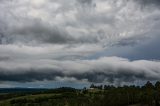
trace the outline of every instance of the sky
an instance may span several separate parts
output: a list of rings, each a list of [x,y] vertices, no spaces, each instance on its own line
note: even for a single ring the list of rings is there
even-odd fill
[[[160,80],[160,29],[160,0],[0,0],[0,80],[0,88],[9,87],[29,87],[52,88],[64,86],[68,86],[77,88],[81,88],[85,86],[89,86],[91,83],[98,84],[127,85],[133,84],[140,85],[146,81],[155,81]]]

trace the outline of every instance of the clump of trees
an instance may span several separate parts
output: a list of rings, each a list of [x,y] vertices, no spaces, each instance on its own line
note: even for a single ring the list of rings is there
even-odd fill
[[[114,105],[121,106],[135,104],[140,104],[142,106],[160,106],[160,81],[158,81],[154,84],[153,85],[150,81],[146,81],[148,82],[145,85],[141,86],[130,85],[130,86],[125,85],[122,87],[116,87],[112,85],[99,85],[97,86],[93,84],[91,84],[90,88],[95,89],[103,90],[104,97],[105,103],[103,103],[108,105],[106,106],[112,106]]]

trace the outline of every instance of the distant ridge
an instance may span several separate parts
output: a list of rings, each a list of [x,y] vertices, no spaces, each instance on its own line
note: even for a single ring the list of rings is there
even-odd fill
[[[21,92],[19,93],[24,92],[39,92],[48,90],[50,89],[44,88],[0,88],[0,93],[16,93]]]

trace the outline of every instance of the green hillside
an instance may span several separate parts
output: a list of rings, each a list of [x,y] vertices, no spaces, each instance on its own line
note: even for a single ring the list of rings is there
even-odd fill
[[[152,83],[148,82],[143,86],[142,87],[136,86],[130,86],[116,87],[107,85],[103,86],[99,86],[91,85],[90,89],[83,88],[85,89],[81,90],[70,88],[61,88],[50,90],[43,91],[39,92],[32,92],[26,93],[28,92],[16,93],[12,93],[0,94],[0,106],[160,106],[160,82],[157,82],[154,86]]]

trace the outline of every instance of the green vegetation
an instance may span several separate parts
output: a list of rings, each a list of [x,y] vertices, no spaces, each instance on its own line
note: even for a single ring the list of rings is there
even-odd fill
[[[110,85],[106,85],[102,86],[103,85],[96,86],[92,84],[89,90],[85,88],[82,90],[75,89],[71,88],[67,88],[65,87],[51,90],[41,91],[43,92],[23,93],[16,93],[0,94],[0,106],[160,106],[160,82],[156,82],[156,84],[154,85],[148,81],[145,85],[141,87],[132,85],[132,86],[115,87]]]

